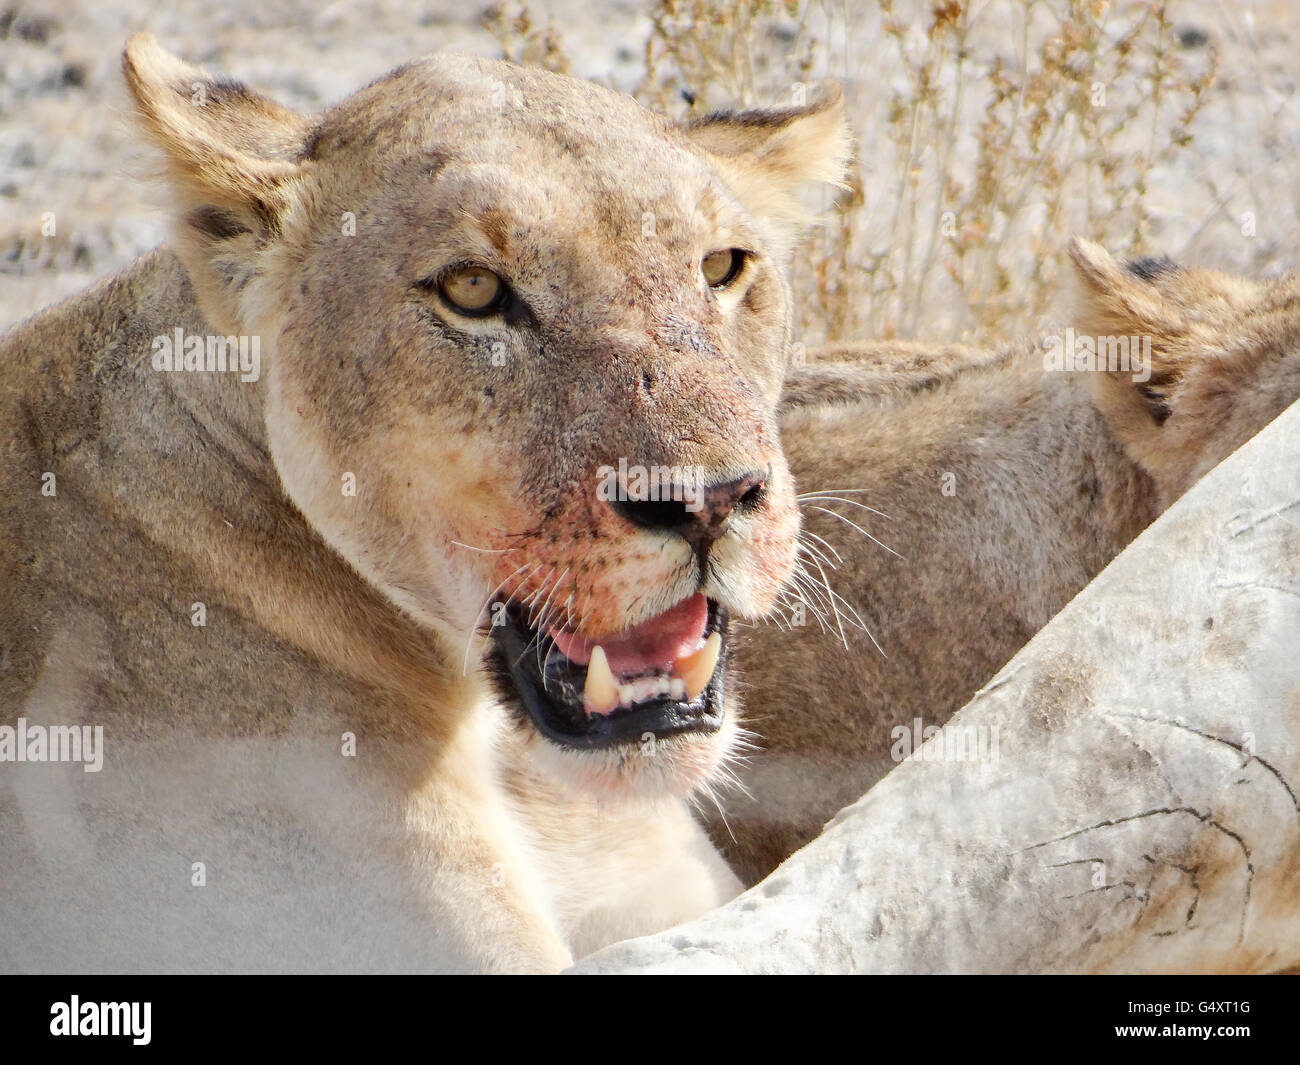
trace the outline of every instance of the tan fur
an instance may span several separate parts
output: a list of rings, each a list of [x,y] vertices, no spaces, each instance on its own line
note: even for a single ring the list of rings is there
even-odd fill
[[[592,84],[474,58],[439,56],[408,64],[318,117],[303,117],[173,58],[144,35],[127,45],[124,70],[144,126],[163,155],[177,210],[174,241],[118,276],[18,327],[3,340],[3,514],[0,719],[100,724],[106,732],[105,768],[0,765],[0,867],[27,871],[7,881],[0,955],[16,970],[556,969],[587,949],[687,919],[732,895],[738,885],[689,815],[683,798],[709,779],[737,739],[734,713],[720,734],[677,737],[646,758],[630,750],[580,756],[550,746],[499,698],[483,669],[483,609],[493,588],[562,607],[594,636],[648,618],[701,587],[743,618],[768,610],[793,567],[798,514],[776,427],[790,316],[784,257],[794,238],[803,184],[839,176],[844,140],[837,94],[827,91],[802,109],[714,118],[692,133]],[[595,500],[595,466],[629,462],[705,467],[717,478],[770,467],[765,499],[717,543],[710,575],[699,574],[684,540],[633,528]],[[529,298],[536,329],[444,317],[423,280],[468,258],[492,264]],[[262,377],[153,370],[150,342],[174,331],[261,337]],[[700,257],[736,245],[754,252],[744,283],[715,294],[700,279]],[[57,495],[41,495],[43,473],[57,475]]]
[[[710,832],[745,882],[758,880],[892,767],[893,728],[941,725],[1155,516],[1149,481],[1109,435],[1082,379],[1043,373],[1037,351],[1013,351],[960,360],[958,371],[945,376],[927,372],[881,388],[880,371],[872,364],[815,364],[792,374],[790,388],[805,398],[784,417],[783,442],[801,492],[825,491],[848,502],[809,499],[803,504],[804,573],[796,593],[805,603],[802,625],[759,624],[736,643],[748,726],[759,734],[763,749],[739,775],[754,798],[730,796]],[[855,402],[845,395],[855,376],[862,384]],[[870,635],[855,626],[852,605]],[[790,619],[793,602],[775,615]],[[953,495],[942,492],[949,473]]]
[[[771,465],[764,508],[719,543],[707,589],[743,620],[788,610],[793,567],[820,581],[814,555],[841,555],[830,586],[858,610],[885,653],[840,618],[850,651],[807,626],[755,628],[738,640],[750,719],[768,748],[746,774],[756,801],[734,800],[710,829],[746,879],[756,879],[889,768],[892,727],[940,724],[1168,502],[1296,394],[1288,283],[1131,278],[1096,248],[1077,248],[1091,324],[1149,324],[1161,355],[1157,394],[1117,379],[1098,383],[1042,372],[1037,354],[896,343],[842,347],[783,379],[791,314],[783,261],[805,216],[799,187],[838,178],[845,142],[837,93],[825,90],[803,109],[711,118],[683,131],[594,85],[480,60],[443,57],[412,63],[313,119],[186,66],[140,37],[127,48],[126,76],[178,200],[174,245],[8,334],[5,339],[3,492],[18,503],[0,517],[0,701],[4,721],[103,724],[109,741],[102,777],[73,766],[0,765],[0,867],[28,871],[6,882],[5,966],[22,970],[553,969],[604,943],[671,925],[728,898],[738,884],[692,821],[681,796],[714,780],[738,738],[735,712],[719,737],[665,743],[654,757],[572,754],[550,746],[507,711],[482,669],[481,609],[493,588],[564,604],[589,632],[612,631],[662,610],[697,586],[681,545],[632,530],[592,503],[591,469],[611,460],[705,466],[720,476]],[[545,320],[539,334],[437,324],[420,280],[467,254],[500,265]],[[179,327],[189,334],[258,334],[263,378],[152,372],[150,340]],[[757,250],[757,269],[742,291],[710,297],[696,277],[700,255],[739,243]],[[803,558],[789,457],[801,490],[866,489],[843,498],[887,512],[889,520],[843,503],[806,499]],[[824,504],[879,537],[899,558],[818,508]],[[57,496],[41,495],[42,474],[57,474]],[[1152,402],[1171,408],[1153,431]]]
[[[1163,507],[1169,505],[1203,475],[1285,409],[1300,393],[1300,272],[1262,283],[1208,269],[1183,268],[1168,264],[1145,280],[1120,267],[1099,245],[1077,240],[1071,250],[1078,276],[1080,333],[1151,336],[1153,364],[1150,381],[1138,386],[1126,373],[1096,375],[1096,400],[1131,456],[1156,479]]]
[[[1195,481],[1300,396],[1300,279],[1256,283],[1207,270],[1173,270],[1143,281],[1094,245],[1076,241],[1073,252],[1083,288],[1073,325],[1081,334],[1152,332],[1156,364],[1152,380],[1171,410],[1162,428],[1153,418],[1151,396],[1125,374],[1045,372],[1041,348],[1002,352],[898,342],[838,346],[816,353],[787,380],[782,440],[801,493],[824,490],[849,502],[804,501],[805,625],[755,626],[738,646],[748,725],[759,734],[763,748],[738,775],[753,797],[731,796],[709,825],[713,837],[747,884],[760,879],[894,766],[895,729],[941,726],[1139,531]],[[854,606],[880,648],[852,624],[847,604]],[[821,572],[839,599],[831,609]],[[813,607],[827,615],[828,633],[817,624]],[[948,472],[955,494],[941,492]],[[789,600],[775,616],[790,618]]]

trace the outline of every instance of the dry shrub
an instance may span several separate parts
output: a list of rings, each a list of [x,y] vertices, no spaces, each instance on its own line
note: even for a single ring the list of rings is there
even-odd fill
[[[833,76],[843,81],[858,147],[848,180],[850,191],[829,203],[825,223],[799,250],[793,274],[804,337],[810,340],[902,336],[998,343],[1031,330],[1059,284],[1069,234],[1083,233],[1126,255],[1152,253],[1148,181],[1192,146],[1192,128],[1218,67],[1214,50],[1187,51],[1178,45],[1172,0],[999,0],[925,3],[878,0],[851,5],[838,0],[660,0],[652,7],[638,100],[680,119],[725,107],[789,104],[812,80]],[[492,23],[509,58],[570,70],[554,27],[537,27],[523,9],[513,18],[497,12]]]

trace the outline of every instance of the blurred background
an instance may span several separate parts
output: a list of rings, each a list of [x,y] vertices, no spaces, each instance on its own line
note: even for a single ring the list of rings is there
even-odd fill
[[[1263,277],[1300,265],[1300,63],[1300,5],[1291,0],[697,0],[546,0],[488,6],[465,0],[237,0],[221,4],[168,0],[56,0],[8,5],[0,0],[0,329],[113,272],[165,238],[165,203],[131,125],[118,63],[127,35],[146,28],[183,58],[237,78],[299,110],[319,110],[414,55],[443,49],[509,58],[603,81],[678,119],[725,107],[790,104],[812,81],[833,76],[845,85],[857,150],[847,189],[826,197],[824,223],[799,249],[794,271],[804,341],[897,336],[1000,344],[1040,334],[1058,311],[1067,238],[1083,233],[1121,255],[1157,254]]]

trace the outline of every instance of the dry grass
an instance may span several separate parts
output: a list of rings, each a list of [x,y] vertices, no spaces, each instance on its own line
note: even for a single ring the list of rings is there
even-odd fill
[[[767,0],[603,0],[594,15],[590,0],[528,0],[534,14],[519,21],[517,6],[494,19],[495,36],[480,25],[480,8],[453,0],[374,0],[363,5],[177,1],[142,7],[133,0],[15,0],[16,19],[0,12],[0,328],[121,268],[164,237],[164,217],[129,123],[117,52],[128,33],[147,24],[177,54],[243,81],[304,112],[321,109],[415,54],[446,49],[499,55],[503,37],[513,58],[603,79],[678,117],[735,104],[788,104],[795,85],[831,75],[845,83],[859,144],[852,198],[837,206],[798,258],[796,274],[807,338],[885,335],[1002,340],[1021,330],[1036,334],[1063,279],[1061,253],[1073,231],[1099,239],[1117,253],[1153,253],[1264,277],[1298,265],[1300,244],[1300,9],[1293,0],[1115,0],[1106,11],[1068,0],[978,0],[940,8],[915,0]],[[21,31],[26,15],[51,24],[41,35]],[[42,231],[47,211],[58,215],[57,237]],[[1093,104],[1093,82],[1105,88],[1105,106]]]
[[[723,107],[788,103],[801,84],[830,75],[843,81],[859,148],[849,179],[851,192],[829,205],[825,225],[801,247],[793,271],[807,340],[903,336],[997,342],[1030,329],[1060,283],[1068,234],[1085,233],[1121,254],[1152,254],[1149,175],[1178,169],[1179,155],[1194,151],[1196,124],[1219,65],[1215,48],[1176,29],[1174,4],[1129,0],[1003,0],[921,3],[878,0],[851,5],[835,0],[657,0],[644,44],[644,77],[634,93],[643,103],[681,119]],[[558,31],[520,9],[513,15],[496,12],[490,22],[508,58],[570,70]]]

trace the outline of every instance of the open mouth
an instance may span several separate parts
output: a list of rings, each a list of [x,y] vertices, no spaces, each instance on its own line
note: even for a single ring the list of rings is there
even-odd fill
[[[528,624],[526,612],[514,603],[507,604],[504,619],[491,630],[498,662],[519,694],[521,705],[538,731],[561,746],[590,749],[643,742],[649,732],[657,741],[685,733],[717,731],[722,724],[727,625],[727,610],[699,593],[633,628],[595,641],[559,627],[539,631]]]

